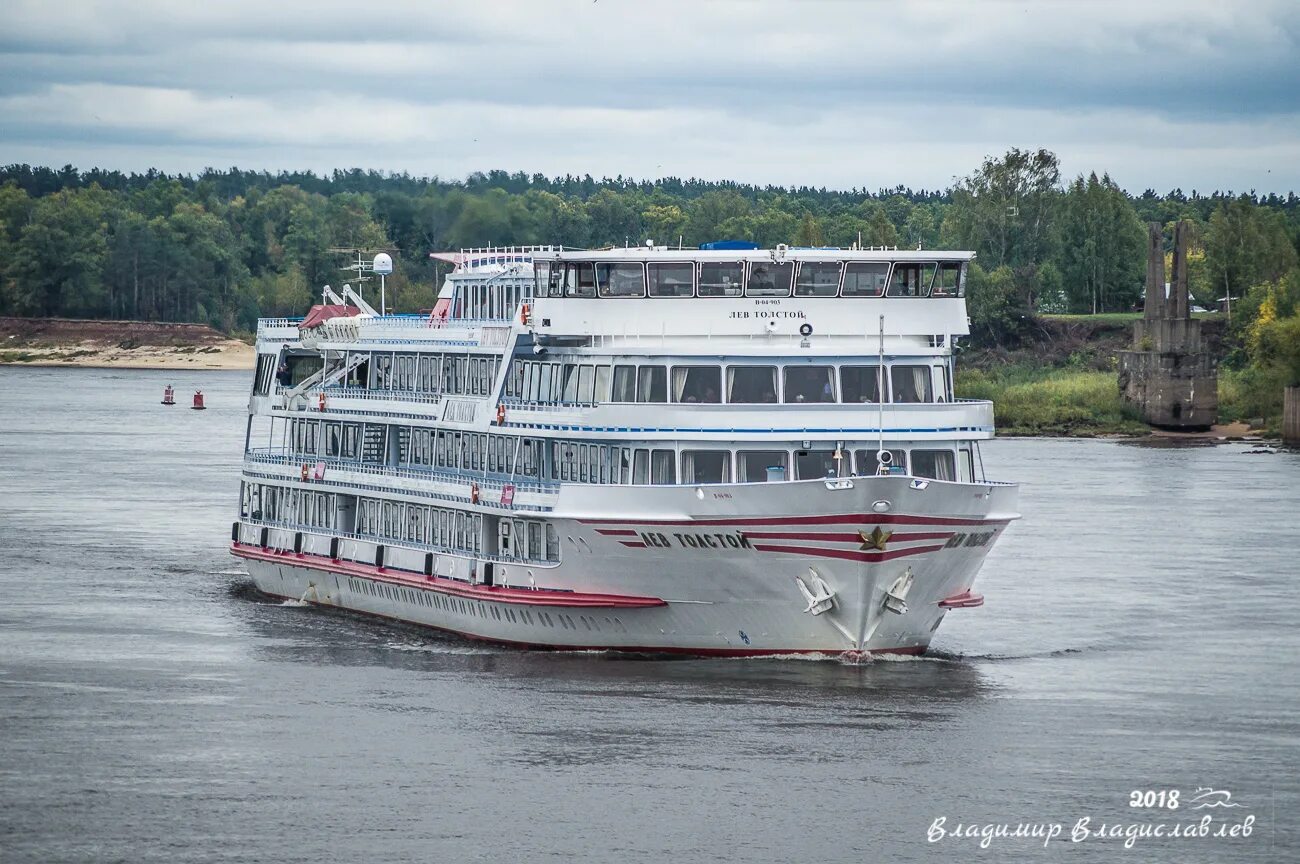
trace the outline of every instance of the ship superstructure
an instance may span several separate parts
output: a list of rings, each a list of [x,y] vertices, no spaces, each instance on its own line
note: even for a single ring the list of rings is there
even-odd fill
[[[1016,513],[1016,486],[985,479],[977,446],[994,432],[992,404],[953,398],[953,345],[968,332],[963,285],[972,253],[892,250],[630,248],[588,252],[529,247],[460,252],[431,315],[379,315],[352,292],[328,296],[306,319],[260,321],[239,515],[231,545],[263,592],[521,646],[740,655],[815,652],[922,652],[947,611],[983,603],[971,587],[985,555]]]

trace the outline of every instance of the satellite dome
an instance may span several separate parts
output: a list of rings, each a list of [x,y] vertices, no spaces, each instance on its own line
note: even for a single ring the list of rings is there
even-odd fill
[[[387,275],[393,273],[393,265],[391,257],[385,253],[378,253],[373,260],[373,271],[378,274]]]

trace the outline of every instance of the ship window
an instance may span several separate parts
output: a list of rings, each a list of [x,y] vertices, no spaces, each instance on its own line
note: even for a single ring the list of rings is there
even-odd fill
[[[933,397],[930,367],[918,365],[897,365],[890,368],[893,399],[894,403],[912,403],[933,402]]]
[[[548,261],[534,261],[535,290],[538,296],[545,296],[547,292],[547,287],[549,284],[551,263]]]
[[[730,451],[720,450],[684,450],[681,455],[682,473],[682,482],[694,484],[709,483],[730,483]]]
[[[777,370],[775,366],[730,366],[727,371],[727,399],[728,403],[751,404],[777,403]]]
[[[849,297],[878,297],[883,296],[889,270],[888,262],[848,262],[845,268],[842,296]]]
[[[880,401],[879,394],[881,381],[879,375],[879,366],[845,366],[840,368],[842,401],[846,403],[876,403]]]
[[[795,452],[795,460],[796,478],[802,480],[823,478],[838,475],[837,464],[835,457],[836,450],[801,450]]]
[[[619,466],[619,472],[617,482],[621,484],[628,484],[631,482],[632,462],[632,452],[631,448],[619,448],[618,458]]]
[[[609,397],[611,381],[611,366],[602,365],[595,368],[594,402],[604,402],[609,401]]]
[[[673,368],[673,393],[675,402],[694,403],[718,403],[720,399],[720,367],[712,366],[679,366]]]
[[[750,274],[746,292],[746,296],[770,297],[790,295],[794,266],[792,262],[753,262],[750,266]]]
[[[964,295],[964,266],[959,262],[946,262],[939,265],[938,275],[933,287],[931,297],[960,297]]]
[[[784,479],[788,469],[788,455],[786,451],[741,451],[737,453],[738,463],[738,481],[748,483],[765,482],[771,479]],[[773,468],[780,469],[779,473],[768,471]]]
[[[743,265],[739,262],[715,263],[701,263],[700,268],[698,295],[702,297],[731,297],[740,296],[743,279]]]
[[[907,263],[895,263],[888,291],[888,297],[918,297],[929,296],[930,282],[934,273],[935,265],[931,264]]]
[[[915,476],[932,478],[937,480],[952,481],[956,478],[953,452],[949,450],[915,450],[911,450],[912,471]]]
[[[648,265],[649,293],[650,297],[690,297],[694,294],[693,286],[694,266],[689,263],[653,263]]]
[[[632,483],[635,485],[647,485],[649,476],[649,451],[646,449],[637,449],[634,454]]]
[[[861,449],[854,451],[854,456],[856,465],[855,472],[858,476],[872,476],[878,473],[879,466],[876,448],[870,449]],[[891,465],[898,468],[906,474],[906,453],[901,450],[889,449],[892,458]]]
[[[639,366],[637,397],[637,402],[667,402],[667,371],[665,366]]]
[[[596,269],[600,297],[645,297],[646,291],[643,265],[639,263],[622,263],[610,264],[600,263]]]
[[[961,471],[959,479],[964,482],[974,482],[975,478],[972,454],[970,448],[961,448],[958,452]]]
[[[564,297],[596,297],[594,264],[587,262],[566,263],[564,289]]]
[[[577,370],[576,364],[563,364],[563,384],[559,401],[570,402],[576,401],[578,389]]]
[[[675,473],[674,454],[672,450],[662,449],[654,449],[651,454],[651,460],[650,483],[657,485],[672,485],[676,482]]]
[[[579,370],[577,397],[578,402],[586,404],[594,402],[594,378],[595,368],[590,365],[582,365]]]
[[[784,402],[789,403],[822,403],[835,402],[834,379],[834,368],[830,366],[792,366],[785,368],[785,383]]]
[[[833,297],[838,295],[841,265],[837,262],[804,262],[800,265],[794,292],[796,296]]]
[[[631,365],[619,365],[614,367],[613,384],[610,402],[635,402],[635,389],[636,367]]]

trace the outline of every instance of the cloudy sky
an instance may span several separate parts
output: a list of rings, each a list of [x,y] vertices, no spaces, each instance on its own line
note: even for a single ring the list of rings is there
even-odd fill
[[[1,0],[0,5],[0,162],[196,172],[206,166],[257,168],[369,168],[453,177],[488,169],[639,177],[688,176],[790,185],[943,187],[1010,146],[1054,149],[1068,174],[1104,169],[1127,189],[1300,191],[1300,2],[1233,3],[1220,0],[1089,2],[849,2],[586,0],[451,3],[308,0]]]

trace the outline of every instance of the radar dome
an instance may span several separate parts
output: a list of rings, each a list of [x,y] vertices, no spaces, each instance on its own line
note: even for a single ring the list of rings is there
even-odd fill
[[[373,271],[378,274],[383,275],[387,275],[393,273],[393,265],[391,257],[385,253],[378,253],[373,260]]]

